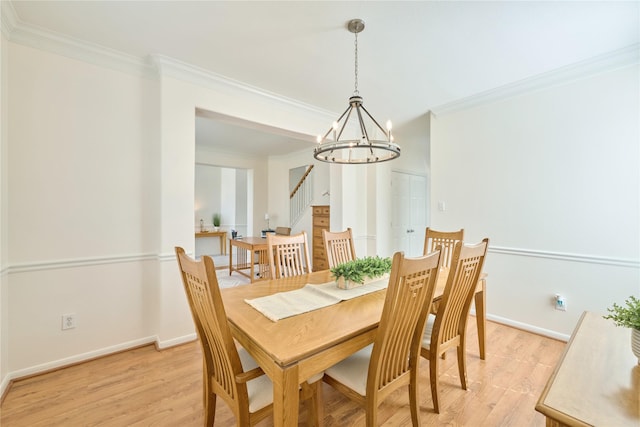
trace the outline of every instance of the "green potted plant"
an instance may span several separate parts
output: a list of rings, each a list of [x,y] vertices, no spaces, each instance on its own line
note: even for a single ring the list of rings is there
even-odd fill
[[[344,289],[350,289],[355,287],[362,286],[373,281],[380,280],[381,278],[388,277],[391,270],[392,262],[390,258],[381,258],[377,256],[375,257],[368,257],[360,258],[344,263],[338,265],[332,268],[331,271],[336,281],[338,287]]]
[[[214,230],[217,231],[218,231],[221,223],[221,214],[219,213],[214,213],[213,216],[213,222]]]
[[[630,296],[625,302],[624,306],[615,303],[606,310],[610,313],[603,318],[613,320],[616,326],[626,327],[631,329],[631,344],[633,353],[638,359],[638,364],[640,364],[640,299],[634,296]]]

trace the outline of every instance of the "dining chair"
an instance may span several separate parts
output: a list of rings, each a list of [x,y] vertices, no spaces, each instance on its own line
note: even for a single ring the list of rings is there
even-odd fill
[[[447,232],[434,230],[429,227],[426,227],[425,234],[423,254],[427,254],[436,250],[436,248],[440,246],[442,248],[443,266],[449,268],[451,267],[451,261],[454,248],[456,243],[463,241],[464,229],[459,229],[461,230]]]
[[[236,346],[228,322],[223,303],[212,258],[204,255],[200,261],[192,260],[181,247],[176,247],[175,251],[184,287],[203,353],[203,397],[205,413],[205,426],[214,426],[217,395],[221,397],[231,409],[239,426],[253,426],[273,413],[273,383],[244,348]],[[301,386],[301,399],[310,402],[309,411],[311,424],[320,425],[322,416],[322,375],[318,375]]]
[[[353,354],[325,371],[324,381],[366,409],[366,426],[377,426],[377,409],[381,402],[397,389],[408,386],[412,422],[414,426],[420,425],[417,393],[420,346],[428,312],[429,301],[433,298],[441,261],[440,253],[436,252],[417,258],[405,258],[403,252],[397,252],[393,257],[391,273],[378,329],[373,343]]]
[[[303,231],[299,234],[291,236],[284,236],[272,234],[267,235],[267,244],[268,258],[270,266],[271,278],[278,278],[295,276],[305,274],[311,272],[311,266],[306,233],[307,232]]]
[[[289,236],[291,233],[291,228],[289,227],[276,227],[275,232],[276,235],[282,235]]]
[[[356,255],[351,228],[347,228],[345,231],[337,232],[322,230],[323,236],[323,240],[329,268],[333,268],[337,265],[356,259]]]
[[[466,341],[466,326],[470,307],[483,266],[488,246],[489,239],[485,238],[481,243],[471,246],[458,242],[454,248],[451,267],[437,314],[429,314],[424,331],[420,352],[421,356],[429,360],[431,393],[435,412],[439,414],[438,385],[438,371],[440,356],[454,346],[457,350],[458,368],[462,389],[467,390],[465,349]]]
[[[424,250],[424,254],[429,253],[439,246],[443,248],[445,258],[443,264],[447,269],[450,269],[453,250],[456,243],[463,241],[464,229],[456,231],[437,231],[427,227],[425,233]],[[476,320],[478,332],[479,351],[481,360],[485,360],[486,356],[485,344],[486,340],[485,321],[486,311],[486,277],[481,277],[478,287],[483,292],[476,292],[475,299]],[[435,302],[432,306],[432,312],[434,315],[437,311],[439,302]]]

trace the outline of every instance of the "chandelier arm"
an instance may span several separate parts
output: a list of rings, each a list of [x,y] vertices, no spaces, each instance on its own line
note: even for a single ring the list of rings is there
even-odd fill
[[[340,137],[341,137],[344,130],[349,120],[349,119],[354,107],[352,106],[351,106],[347,109],[348,111],[348,113],[346,118],[339,132],[336,137],[336,141],[339,141]]]
[[[360,109],[361,105],[360,105],[356,107],[356,108],[361,131],[363,136],[367,142],[369,146],[372,146],[371,145],[367,131],[365,126],[364,123]],[[374,151],[370,148],[369,149],[372,155]],[[360,141],[357,144],[359,145]]]
[[[342,114],[338,119],[337,122],[339,123],[345,115],[350,109],[351,107],[349,106]],[[328,131],[326,132],[322,138],[322,140],[326,139],[326,137],[330,134],[333,129],[334,131],[333,127],[330,127]]]
[[[363,104],[361,107],[365,112],[367,115],[373,122],[384,135],[388,138],[389,138],[387,131],[376,121],[366,109]]]

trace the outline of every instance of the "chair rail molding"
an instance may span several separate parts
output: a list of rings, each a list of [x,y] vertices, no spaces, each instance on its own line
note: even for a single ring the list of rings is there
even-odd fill
[[[81,258],[61,260],[55,260],[35,262],[25,263],[11,264],[4,270],[9,274],[29,272],[43,270],[48,270],[64,268],[69,268],[84,267],[108,264],[116,264],[134,262],[160,260],[160,255],[151,253],[133,254],[96,257]],[[176,259],[174,254],[172,259]]]
[[[591,255],[557,252],[536,250],[519,248],[510,248],[506,247],[490,246],[487,252],[510,255],[530,257],[545,258],[566,261],[608,265],[640,269],[640,260],[636,260],[619,258],[604,257]]]

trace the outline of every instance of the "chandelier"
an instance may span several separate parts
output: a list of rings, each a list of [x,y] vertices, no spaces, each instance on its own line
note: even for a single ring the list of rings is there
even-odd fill
[[[363,100],[358,91],[358,34],[365,29],[365,22],[359,18],[349,21],[347,27],[349,31],[355,34],[355,86],[353,94],[349,99],[349,105],[339,118],[323,136],[318,136],[317,140],[318,144],[314,150],[314,159],[330,163],[349,164],[366,164],[383,162],[394,159],[400,156],[400,147],[393,141],[391,121],[387,121],[385,130],[371,115],[363,105]]]

